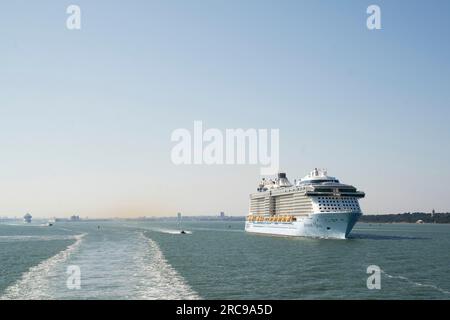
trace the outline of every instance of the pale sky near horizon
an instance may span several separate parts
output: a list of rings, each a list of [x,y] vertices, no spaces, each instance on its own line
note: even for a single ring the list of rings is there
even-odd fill
[[[260,178],[258,165],[214,166],[175,166],[171,161],[171,133],[178,128],[193,129],[194,120],[201,120],[207,128],[280,128],[280,165],[291,180],[302,177],[315,167],[326,167],[330,174],[367,192],[361,203],[364,213],[390,213],[425,211],[449,212],[450,104],[450,1],[264,1],[172,0],[156,1],[44,0],[40,1],[12,1],[2,4],[0,12],[0,142],[1,154],[0,181],[0,216],[20,216],[29,211],[33,216],[132,217],[146,215],[174,215],[179,211],[186,215],[215,214],[245,215],[248,208],[248,194],[254,191]],[[66,8],[71,4],[80,5],[82,12],[82,30],[66,30]],[[371,31],[366,28],[367,6],[377,4],[381,9],[382,29]]]

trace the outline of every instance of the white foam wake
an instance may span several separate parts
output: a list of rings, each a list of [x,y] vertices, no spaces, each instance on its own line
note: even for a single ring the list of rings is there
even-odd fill
[[[143,274],[140,278],[135,295],[132,299],[200,299],[199,295],[189,287],[185,280],[169,263],[165,258],[157,243],[143,234],[142,232],[141,235],[142,239],[148,250],[144,250],[135,258],[135,262],[139,265],[139,269],[143,271]]]
[[[28,241],[44,241],[63,240],[70,240],[74,239],[74,236],[62,235],[41,236],[33,235],[12,235],[10,236],[0,236],[0,242],[7,242]]]
[[[413,281],[406,277],[402,276],[397,276],[391,275],[382,270],[381,272],[389,278],[398,279],[403,280],[415,286],[432,288],[442,293],[446,294],[450,294],[450,292],[435,285],[429,284],[425,284]]]
[[[77,250],[81,243],[85,234],[70,237],[76,241],[64,250],[33,267],[23,274],[21,279],[7,288],[2,296],[0,296],[0,300],[17,300],[24,299],[28,300],[43,299],[51,299],[55,298],[49,294],[45,289],[49,287],[48,282],[55,277],[55,266],[65,262],[72,253]]]

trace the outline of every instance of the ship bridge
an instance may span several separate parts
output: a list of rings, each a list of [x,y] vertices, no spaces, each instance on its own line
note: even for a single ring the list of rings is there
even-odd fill
[[[328,176],[327,171],[328,170],[316,168],[312,171],[306,176],[299,181],[298,180],[297,185],[313,184],[326,183],[339,183],[339,180],[334,177],[330,176]]]

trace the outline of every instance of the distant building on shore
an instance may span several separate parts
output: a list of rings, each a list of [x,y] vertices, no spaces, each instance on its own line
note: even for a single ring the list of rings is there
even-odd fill
[[[224,212],[220,212],[220,218],[223,219],[225,218],[225,213]]]
[[[70,221],[80,221],[80,217],[76,215],[74,215],[70,217]]]
[[[23,217],[23,221],[26,223],[31,223],[32,219],[32,216],[28,213]]]
[[[180,220],[181,220],[182,215],[181,214],[179,211],[177,214],[177,219]]]

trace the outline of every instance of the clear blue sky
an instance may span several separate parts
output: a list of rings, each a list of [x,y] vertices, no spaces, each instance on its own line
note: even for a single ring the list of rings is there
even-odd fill
[[[82,216],[123,216],[215,213],[246,214],[249,194],[259,180],[259,166],[174,166],[170,160],[171,132],[178,128],[192,128],[194,120],[202,120],[208,128],[280,128],[281,165],[291,179],[302,177],[314,167],[326,167],[331,174],[364,190],[368,196],[361,203],[366,213],[392,213],[408,211],[450,211],[449,187],[450,175],[450,41],[450,2],[446,1],[176,1],[54,1],[10,1],[1,5],[0,16],[0,191],[2,195],[0,215],[20,215],[28,211],[37,216],[78,214]],[[71,4],[80,5],[82,12],[82,31],[66,30],[66,7]],[[366,28],[366,7],[378,3],[382,14],[382,30],[370,31]]]

